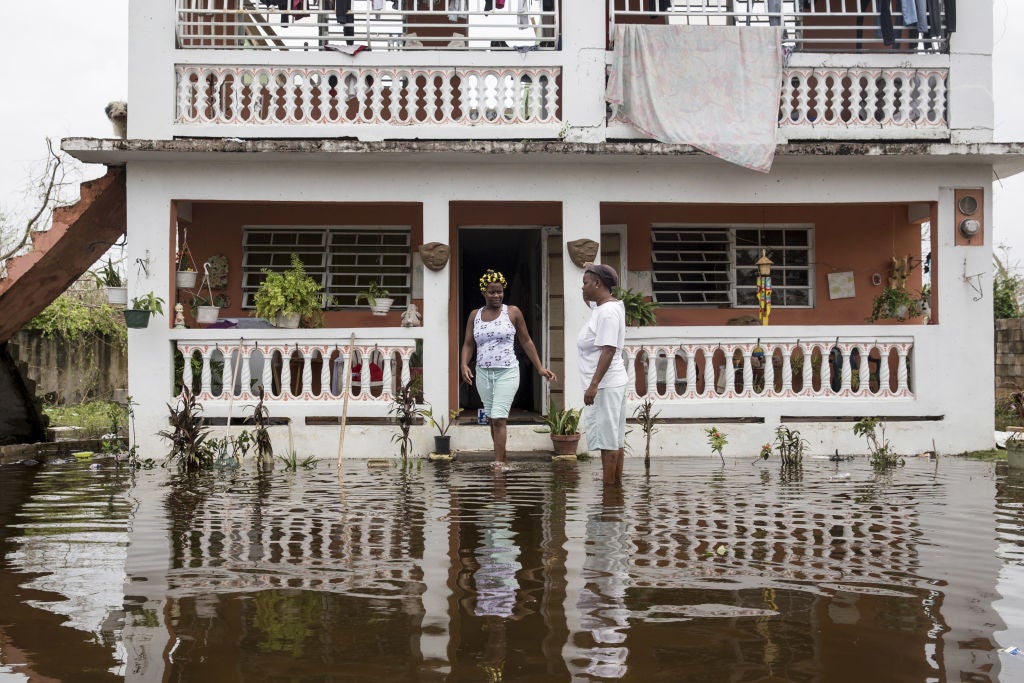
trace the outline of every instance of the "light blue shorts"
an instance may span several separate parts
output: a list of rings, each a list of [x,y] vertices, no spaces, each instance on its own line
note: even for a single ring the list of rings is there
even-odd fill
[[[519,387],[520,375],[519,366],[511,368],[476,368],[476,385],[488,418],[495,419],[508,419],[511,405]]]
[[[584,407],[585,428],[588,450],[618,450],[624,448],[626,425],[626,384],[618,387],[599,388],[593,405]]]

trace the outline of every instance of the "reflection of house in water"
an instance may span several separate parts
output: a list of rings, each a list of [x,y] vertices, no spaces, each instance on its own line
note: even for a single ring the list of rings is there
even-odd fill
[[[684,669],[693,680],[764,678],[842,680],[855,671],[862,680],[956,679],[989,674],[998,666],[992,631],[1003,621],[991,608],[999,562],[971,533],[970,522],[991,513],[992,480],[956,472],[963,464],[943,461],[946,474],[906,470],[887,479],[864,472],[837,484],[818,472],[792,481],[761,480],[753,470],[664,476],[634,481],[620,497],[607,495],[585,467],[523,469],[495,477],[488,469],[462,465],[416,473],[346,473],[344,498],[321,477],[299,490],[242,485],[176,488],[170,500],[173,569],[167,573],[169,602],[163,612],[177,676],[210,674],[214,667],[244,666],[271,674],[284,670],[276,654],[297,653],[348,667],[354,672],[415,672],[461,680],[519,676],[558,679],[626,676],[641,681]],[[229,646],[206,634],[240,634]],[[951,518],[948,510],[964,510],[965,518]]]

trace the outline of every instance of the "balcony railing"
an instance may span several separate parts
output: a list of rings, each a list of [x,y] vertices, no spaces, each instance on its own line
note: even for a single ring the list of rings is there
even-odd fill
[[[175,347],[182,355],[180,384],[191,388],[197,399],[209,407],[235,402],[255,401],[262,386],[268,404],[307,402],[339,402],[343,400],[350,363],[354,366],[349,398],[358,405],[352,412],[383,416],[399,387],[410,381],[410,360],[416,346],[416,339],[378,337],[368,330],[358,335],[352,348],[348,345],[349,332],[339,330],[337,336],[327,336],[321,331],[296,330],[293,334],[283,331],[245,330],[250,337],[239,338],[240,331],[176,340]]]
[[[631,389],[629,400],[657,399],[659,403],[670,402],[764,398],[841,398],[878,400],[914,398],[910,369],[914,337],[857,337],[796,339],[781,336],[721,339],[674,338],[661,330],[645,339],[643,328],[630,332],[625,349]]]
[[[784,45],[796,52],[840,52],[847,53],[880,52],[918,53],[947,51],[948,45],[948,28],[944,1],[938,3],[940,11],[937,21],[929,15],[917,23],[906,22],[901,10],[903,4],[898,0],[608,0],[610,24],[613,28],[616,23],[659,23],[701,25],[782,26]],[[881,3],[889,3],[893,29],[892,44],[886,44],[881,27]]]
[[[518,0],[259,0],[177,0],[177,44],[178,48],[293,50],[335,49],[352,53],[358,47],[378,51],[454,50],[500,50],[509,51],[556,50],[561,36],[559,0],[528,0],[524,5]]]

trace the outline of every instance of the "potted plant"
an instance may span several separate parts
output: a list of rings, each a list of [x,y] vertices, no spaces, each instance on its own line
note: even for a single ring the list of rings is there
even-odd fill
[[[431,406],[422,411],[424,418],[428,420],[431,426],[437,429],[439,434],[434,436],[435,447],[434,451],[439,454],[450,454],[450,436],[448,432],[453,423],[455,418],[462,412],[461,409],[453,409],[449,411],[447,422],[442,414],[435,419]]]
[[[162,305],[164,301],[152,292],[148,292],[147,294],[133,298],[130,306],[124,310],[124,315],[127,327],[132,328],[146,328],[151,314],[162,315],[163,311]]]
[[[582,409],[558,409],[553,400],[550,404],[548,413],[545,417],[545,426],[535,431],[539,433],[549,433],[551,438],[554,451],[556,455],[575,455],[581,435],[578,429],[582,413]]]
[[[302,262],[297,255],[292,254],[290,268],[282,273],[262,269],[266,277],[254,297],[255,315],[269,321],[277,327],[292,329],[297,328],[302,320],[317,320],[325,303],[320,284],[306,273]]]
[[[1008,466],[1013,469],[1024,469],[1024,432],[1020,431],[1015,431],[1005,440],[1005,446],[1007,453],[1007,458]]]
[[[186,251],[182,253],[177,265],[176,276],[176,287],[179,289],[194,289],[198,275],[193,263],[189,257],[189,253]]]
[[[393,298],[390,298],[390,292],[376,281],[371,281],[367,289],[360,292],[356,295],[356,304],[365,299],[369,306],[373,315],[382,316],[387,314],[393,302]]]
[[[661,305],[654,301],[647,301],[642,293],[636,292],[626,288],[618,287],[613,290],[613,296],[623,302],[625,309],[626,324],[632,326],[652,326],[657,325],[655,311]]]
[[[228,306],[228,298],[223,294],[212,295],[212,291],[210,297],[198,294],[190,299],[190,307],[197,323],[204,324],[212,324],[218,320],[220,309]]]
[[[871,315],[867,318],[867,322],[874,322],[880,319],[891,319],[902,320],[921,316],[921,303],[920,298],[915,298],[904,288],[887,286],[873,301]]]
[[[95,274],[99,285],[105,288],[109,304],[114,305],[127,305],[127,288],[119,273],[112,263],[111,259],[108,258],[107,264]]]

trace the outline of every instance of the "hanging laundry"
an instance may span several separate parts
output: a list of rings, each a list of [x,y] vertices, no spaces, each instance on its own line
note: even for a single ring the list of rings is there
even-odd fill
[[[767,0],[767,10],[770,14],[769,19],[769,26],[781,26],[782,22],[781,12],[782,10],[782,0]]]
[[[915,0],[916,20],[917,28],[921,37],[926,36],[929,30],[928,9],[928,0]]]
[[[530,24],[529,17],[529,12],[530,0],[519,0],[519,3],[517,13],[517,23],[520,28],[529,28]]]
[[[917,12],[917,0],[901,0],[901,12],[903,19],[903,24],[906,26],[911,26],[917,23],[918,19]]]
[[[346,42],[349,46],[353,44],[352,38],[354,37],[354,29],[352,9],[352,0],[336,0],[335,14],[337,22],[343,26],[343,35],[347,38]]]
[[[457,22],[461,20],[468,20],[468,0],[448,0],[447,6],[448,12],[448,20],[452,22]]]

